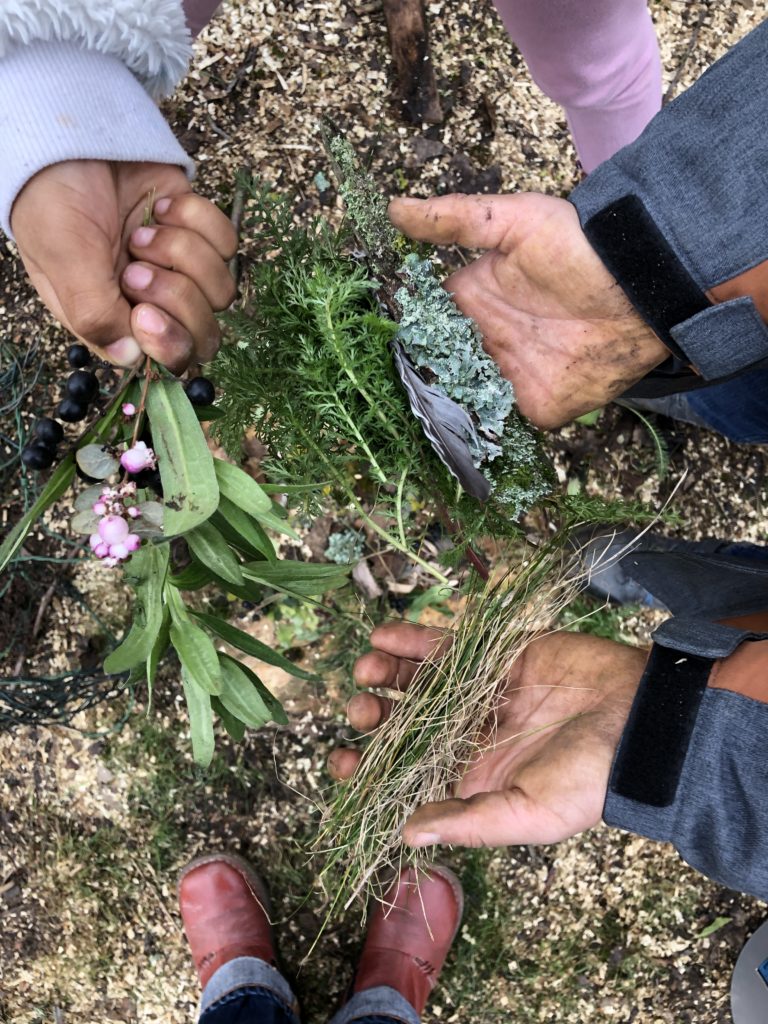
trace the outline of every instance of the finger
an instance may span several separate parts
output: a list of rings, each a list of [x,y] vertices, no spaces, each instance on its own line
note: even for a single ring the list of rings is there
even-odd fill
[[[549,816],[536,816],[535,807],[520,789],[479,793],[466,799],[454,799],[424,805],[416,810],[406,823],[403,835],[405,843],[416,848],[439,844],[457,845],[471,847],[515,845],[530,843],[545,843],[557,841],[565,837],[555,829]]]
[[[187,333],[191,351],[199,362],[208,362],[218,350],[220,338],[219,326],[207,300],[196,284],[185,275],[144,263],[130,263],[122,275],[123,288],[132,301],[145,304],[145,308],[132,318],[133,326],[142,332],[136,336],[143,348],[145,340],[155,348],[171,331],[177,341],[181,333]]]
[[[469,195],[455,194],[425,199],[399,197],[391,200],[388,210],[389,217],[394,226],[410,238],[440,245],[458,244],[467,248],[508,249],[513,245],[519,218],[525,218],[527,195]]]
[[[210,201],[194,193],[190,192],[176,197],[163,197],[156,200],[153,209],[154,220],[159,224],[182,228],[196,233],[208,241],[224,260],[232,259],[237,249],[237,234],[229,218]]]
[[[387,687],[392,689],[405,690],[411,682],[423,659],[415,660],[405,660],[380,651],[372,651],[363,655],[357,660],[353,669],[353,677],[356,684],[361,687]]]
[[[392,707],[392,701],[386,698],[382,698],[370,693],[364,693],[354,696],[347,704],[347,717],[350,724],[353,728],[361,732],[370,732],[378,727],[389,717]]]
[[[363,755],[359,752],[348,748],[337,748],[329,755],[327,763],[329,773],[335,780],[342,781],[348,779],[353,775]]]
[[[370,641],[373,647],[397,657],[422,660],[435,654],[443,654],[453,640],[450,631],[404,622],[385,623],[375,628],[371,635]]]
[[[147,355],[177,375],[183,373],[194,359],[195,350],[193,340],[185,328],[166,314],[152,305],[140,304],[132,310],[132,330],[142,349]]]
[[[156,226],[142,226],[134,231],[130,237],[129,247],[133,256],[142,261],[180,273],[194,282],[213,310],[225,310],[234,300],[236,289],[227,265],[213,246],[203,237],[195,232],[183,228]]]

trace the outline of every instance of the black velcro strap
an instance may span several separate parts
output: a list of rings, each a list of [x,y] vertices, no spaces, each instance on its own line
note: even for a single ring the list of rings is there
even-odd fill
[[[639,314],[651,327],[672,353],[684,362],[690,362],[670,334],[671,329],[712,305],[690,275],[666,240],[643,203],[637,196],[627,195],[615,201],[591,217],[584,227],[585,235],[606,266],[616,279]]]
[[[619,796],[656,807],[666,807],[673,803],[686,755],[690,738],[714,660],[654,645],[619,747],[610,782],[610,790]]]

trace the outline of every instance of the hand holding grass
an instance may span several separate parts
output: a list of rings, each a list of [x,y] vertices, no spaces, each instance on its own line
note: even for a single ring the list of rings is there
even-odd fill
[[[236,251],[236,235],[227,217],[210,202],[193,193],[181,169],[169,165],[76,160],[51,165],[34,176],[19,194],[12,211],[12,228],[30,279],[50,311],[74,334],[111,362],[129,367],[143,353],[179,374],[190,364],[208,362],[217,352],[221,338],[213,311],[228,307],[235,290],[225,261]],[[148,193],[156,194],[152,227],[141,227]]]
[[[452,195],[424,200],[397,198],[388,208],[393,225],[410,237],[439,245],[457,244],[489,251],[448,278],[445,283],[460,309],[475,321],[483,335],[485,348],[514,386],[519,410],[540,428],[553,428],[616,397],[667,357],[668,350],[634,310],[583,234],[575,208],[567,201],[532,193],[506,196]]]
[[[601,819],[611,763],[646,661],[647,652],[604,639],[569,633],[552,633],[533,641],[514,664],[498,714],[495,743],[475,758],[456,787],[456,798],[422,806],[409,819],[404,830],[405,843],[417,847],[440,843],[470,846],[491,846],[557,842],[596,825]],[[357,685],[372,688],[407,689],[423,659],[434,653],[436,644],[450,645],[450,634],[399,622],[377,628],[372,635],[373,651],[358,659],[355,671]],[[370,691],[353,697],[347,712],[352,726],[363,731],[375,729],[388,715],[392,702]],[[338,749],[330,757],[329,768],[336,778],[350,778],[362,756],[351,749]]]

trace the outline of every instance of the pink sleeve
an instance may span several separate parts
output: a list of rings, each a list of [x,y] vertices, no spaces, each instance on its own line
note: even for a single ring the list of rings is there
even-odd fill
[[[193,36],[197,35],[212,17],[219,5],[220,0],[184,0],[183,4],[188,25]]]

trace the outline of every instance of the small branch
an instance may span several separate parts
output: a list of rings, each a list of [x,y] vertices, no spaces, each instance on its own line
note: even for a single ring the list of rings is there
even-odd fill
[[[443,115],[429,45],[427,17],[422,0],[382,0],[389,37],[390,47],[396,70],[398,83],[398,95],[402,102],[408,119],[413,123],[442,123]]]
[[[235,254],[229,262],[229,271],[236,285],[239,279],[239,246],[240,242],[242,221],[245,205],[245,186],[241,184],[236,189],[232,204],[230,215],[230,220],[237,236],[238,246]],[[240,169],[240,175],[250,174],[250,168],[245,166]]]

